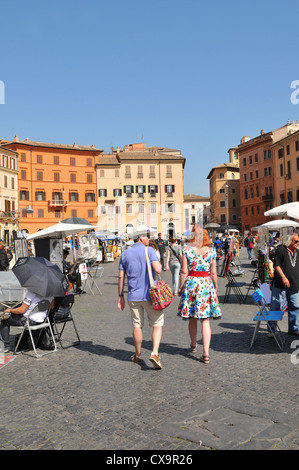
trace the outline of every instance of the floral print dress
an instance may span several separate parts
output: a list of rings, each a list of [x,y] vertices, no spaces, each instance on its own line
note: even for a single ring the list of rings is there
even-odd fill
[[[221,316],[220,306],[214,285],[210,277],[192,277],[187,276],[182,292],[178,310],[178,315],[184,319],[188,319],[194,317],[199,319],[212,318],[210,317],[216,318]],[[188,270],[191,271],[210,271],[210,267],[212,262],[216,257],[215,249],[209,248],[206,254],[202,255],[197,254],[189,245],[183,249],[183,255],[186,255]]]

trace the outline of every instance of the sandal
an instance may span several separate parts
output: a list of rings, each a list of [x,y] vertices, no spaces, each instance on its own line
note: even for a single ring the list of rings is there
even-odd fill
[[[190,343],[191,353],[195,353],[197,348],[197,345],[194,346],[191,344]]]
[[[209,361],[209,356],[205,355],[201,355],[203,356],[200,356],[199,360],[205,364],[209,364],[210,360]]]
[[[130,357],[130,361],[138,364],[143,363],[143,360],[139,357],[138,359],[135,354]]]

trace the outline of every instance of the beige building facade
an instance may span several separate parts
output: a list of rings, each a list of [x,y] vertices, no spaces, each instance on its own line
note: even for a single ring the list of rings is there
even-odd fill
[[[210,204],[210,198],[191,194],[185,194],[184,197],[184,232],[192,229],[192,227],[195,223],[199,223],[204,226],[211,221]]]
[[[6,245],[11,245],[12,241],[12,232],[18,229],[19,212],[18,211],[18,181],[17,158],[17,152],[6,148],[0,145],[0,238],[4,241]]]
[[[120,235],[126,236],[133,232],[140,225],[145,225],[151,229],[153,234],[157,235],[160,231],[164,238],[182,233],[183,229],[184,198],[183,193],[183,172],[185,161],[180,150],[158,147],[147,147],[145,143],[127,145],[122,149],[111,149],[111,153],[101,155],[96,166],[97,182],[98,226]]]
[[[228,150],[229,156],[229,162],[218,165],[212,168],[207,178],[210,180],[210,200],[211,222],[217,223],[220,225],[224,225],[228,224],[240,227],[241,222],[240,219],[240,190],[239,159],[237,147],[234,147]]]

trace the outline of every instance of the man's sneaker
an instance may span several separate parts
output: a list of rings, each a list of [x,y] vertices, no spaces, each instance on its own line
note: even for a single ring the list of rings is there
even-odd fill
[[[10,318],[11,315],[10,312],[0,312],[0,321],[5,320],[9,318]]]
[[[149,359],[153,364],[155,369],[162,369],[162,365],[160,359],[160,357],[156,355],[152,354]]]

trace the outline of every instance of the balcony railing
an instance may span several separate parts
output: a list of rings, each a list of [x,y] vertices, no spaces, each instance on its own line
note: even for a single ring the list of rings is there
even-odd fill
[[[49,206],[53,207],[62,206],[66,206],[68,205],[68,201],[66,200],[50,200],[49,201],[48,200]]]

